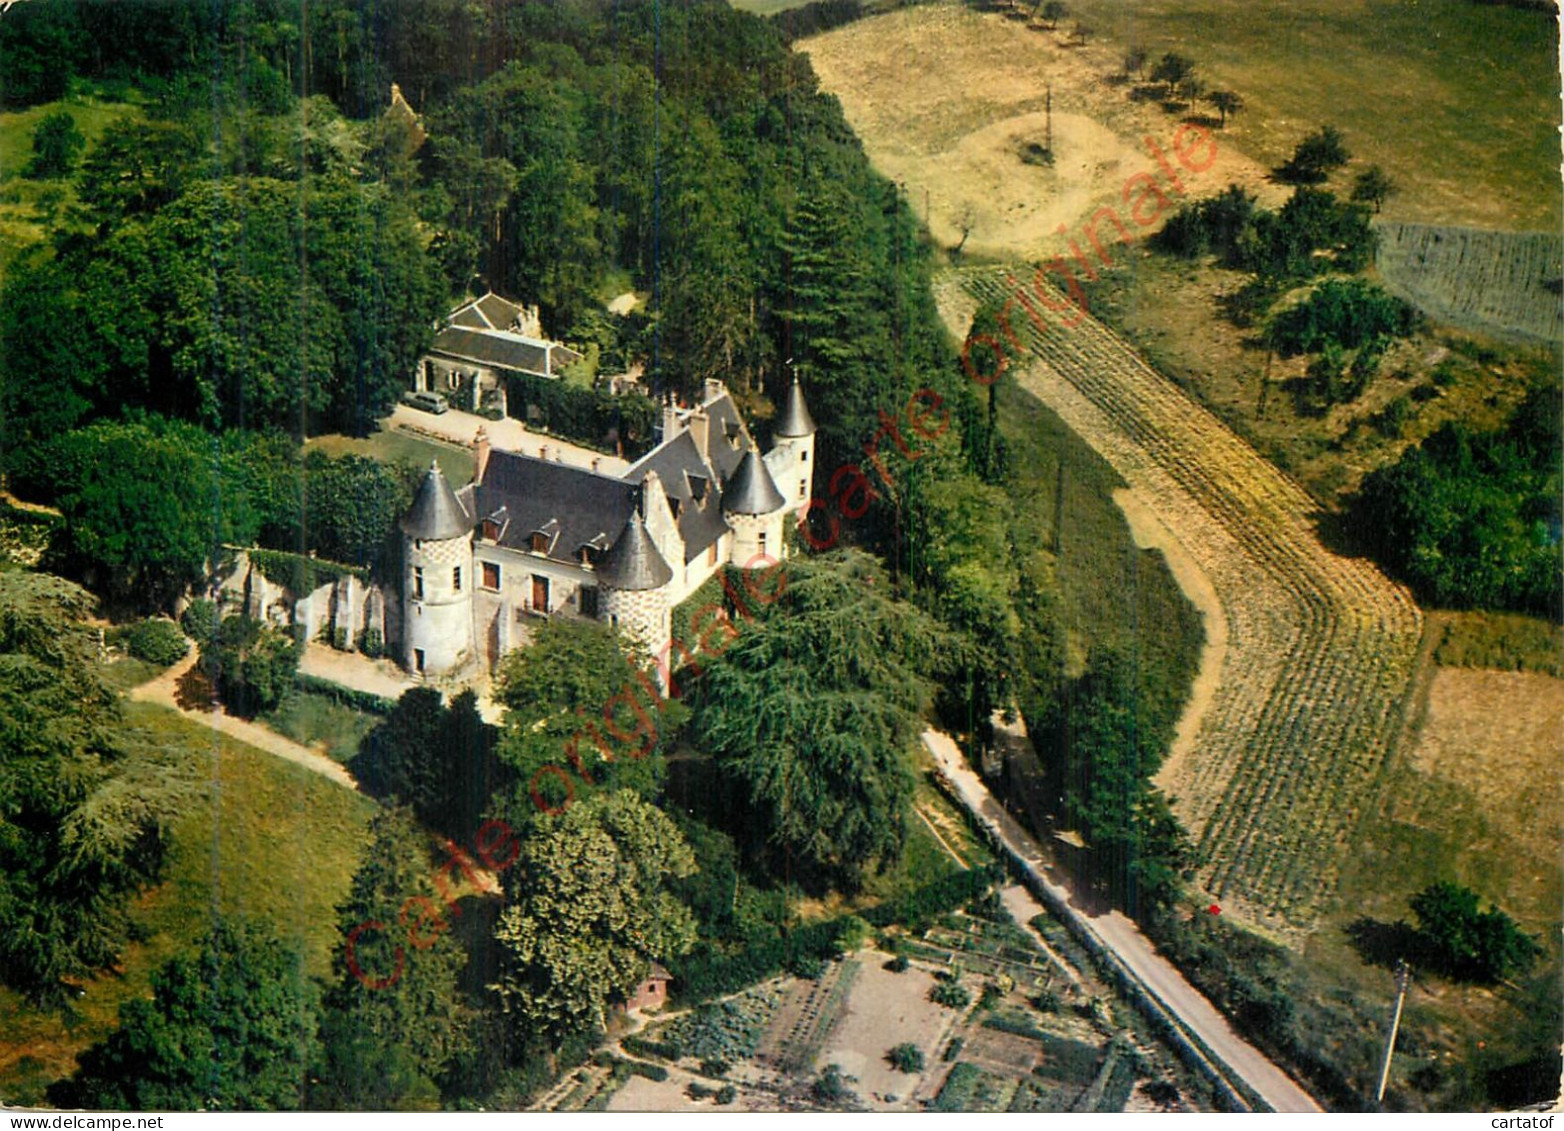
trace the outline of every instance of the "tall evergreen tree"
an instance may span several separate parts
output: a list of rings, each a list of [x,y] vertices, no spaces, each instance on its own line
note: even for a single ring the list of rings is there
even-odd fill
[[[345,946],[334,957],[335,982],[325,997],[321,1030],[322,1060],[311,1106],[359,1110],[432,1110],[439,1104],[439,1082],[463,1047],[465,1020],[457,978],[466,959],[450,933],[452,910],[431,881],[426,839],[407,809],[382,808],[371,821],[369,845],[338,919]],[[403,915],[411,900],[421,900],[413,909],[436,913],[435,918]]]

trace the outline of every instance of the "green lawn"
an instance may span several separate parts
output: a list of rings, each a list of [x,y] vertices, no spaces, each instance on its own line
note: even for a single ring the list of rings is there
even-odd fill
[[[381,720],[376,716],[352,709],[327,695],[295,690],[274,710],[257,719],[267,727],[303,745],[322,747],[324,753],[336,761],[345,763],[357,754],[360,742]]]
[[[1135,656],[1142,675],[1143,707],[1162,717],[1177,717],[1198,664],[1203,635],[1198,613],[1180,591],[1159,551],[1137,549],[1111,493],[1124,484],[1110,467],[1045,406],[1007,379],[999,384],[999,411],[1010,463],[1007,489],[1016,505],[1017,525],[1013,540],[1025,566],[1057,581],[1058,610],[1068,634],[1070,674],[1079,674],[1092,648],[1115,643]]]
[[[85,92],[69,98],[14,112],[0,113],[0,275],[21,250],[43,238],[45,230],[40,209],[49,193],[59,194],[58,207],[62,210],[76,203],[70,180],[31,181],[20,175],[32,156],[32,135],[38,123],[48,115],[62,109],[69,113],[87,140],[88,151],[113,120],[140,112],[130,103],[99,99]]]
[[[368,456],[389,463],[403,462],[427,469],[431,460],[438,459],[445,475],[454,485],[464,485],[472,479],[474,463],[470,449],[437,443],[397,431],[379,431],[366,439],[335,434],[316,437],[308,440],[305,445],[308,450],[318,449],[330,455],[356,454]]]
[[[137,940],[125,950],[123,968],[91,981],[73,1019],[34,1011],[11,992],[0,988],[0,1099],[10,1103],[40,1101],[43,1087],[72,1069],[76,1053],[114,1028],[120,1003],[146,993],[151,970],[201,937],[216,911],[258,919],[303,946],[312,975],[327,977],[336,937],[336,905],[343,899],[359,859],[373,801],[320,776],[211,731],[164,707],[128,702],[127,726],[153,749],[167,779],[185,782],[191,796],[173,825],[162,882],[133,901],[131,915]]]

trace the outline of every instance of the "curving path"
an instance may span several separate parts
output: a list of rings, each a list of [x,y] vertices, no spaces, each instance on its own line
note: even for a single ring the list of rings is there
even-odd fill
[[[1329,897],[1359,815],[1374,804],[1414,672],[1423,618],[1408,592],[1365,561],[1336,555],[1322,544],[1314,526],[1318,506],[1305,492],[1184,392],[1150,367],[1126,342],[1087,315],[1068,328],[1059,319],[1078,316],[1056,290],[1036,290],[1029,270],[1015,275],[994,268],[953,274],[939,286],[941,309],[957,334],[965,332],[959,314],[977,301],[1005,304],[1005,349],[1019,384],[1055,412],[1123,477],[1136,503],[1169,532],[1220,603],[1223,637],[1215,682],[1202,691],[1198,725],[1189,725],[1157,778],[1201,852],[1201,882],[1230,909],[1278,934],[1310,929]]]
[[[199,651],[193,647],[185,658],[152,680],[134,688],[127,694],[130,699],[169,707],[189,719],[266,752],[300,765],[349,789],[357,790],[357,782],[345,767],[320,753],[257,724],[229,715],[218,706],[210,710],[194,711],[181,708],[177,696],[178,682],[198,663]]]

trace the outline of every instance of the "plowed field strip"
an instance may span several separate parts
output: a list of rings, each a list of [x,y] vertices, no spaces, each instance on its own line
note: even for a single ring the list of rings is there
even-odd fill
[[[1004,303],[1002,338],[1017,379],[1098,451],[1177,538],[1210,580],[1228,621],[1228,643],[1218,688],[1193,742],[1176,754],[1159,778],[1201,849],[1203,883],[1234,907],[1279,929],[1308,928],[1334,886],[1337,864],[1358,816],[1373,800],[1415,666],[1422,617],[1408,593],[1366,562],[1337,556],[1321,543],[1314,529],[1315,503],[1306,493],[1196,402],[1146,364],[1126,343],[1087,315],[1067,328],[1050,312],[1066,310],[1064,296],[1048,288],[1039,292],[1029,273],[981,270],[946,279],[981,301]]]

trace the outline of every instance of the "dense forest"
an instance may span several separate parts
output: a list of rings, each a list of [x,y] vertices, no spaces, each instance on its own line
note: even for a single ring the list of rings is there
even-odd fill
[[[931,300],[928,246],[898,188],[874,174],[838,108],[774,26],[721,4],[422,0],[136,4],[35,0],[0,19],[0,104],[44,109],[27,175],[50,187],[44,238],[11,256],[0,291],[0,471],[15,492],[61,512],[44,566],[82,581],[118,613],[170,612],[233,543],[318,554],[310,570],[382,570],[412,484],[406,468],[302,448],[309,436],[373,431],[450,303],[486,288],[538,306],[551,334],[618,362],[644,361],[652,392],[691,393],[707,376],[725,379],[760,426],[796,371],[819,423],[819,508],[772,600],[747,605],[734,576],[716,594],[733,646],[708,634],[676,700],[639,701],[644,676],[599,625],[554,623],[500,673],[501,726],[483,723],[471,698],[408,694],[365,739],[352,769],[382,806],[341,918],[333,979],[323,986],[297,978],[300,957],[266,925],[223,920],[153,976],[151,1000],[138,1001],[50,1095],[67,1105],[262,1108],[518,1103],[601,1040],[604,1010],[630,993],[652,957],[675,967],[691,999],[835,954],[863,921],[798,925],[790,906],[802,894],[859,894],[899,864],[911,815],[915,738],[929,717],[981,744],[994,709],[1059,694],[1063,685],[1046,594],[1022,590],[993,407],[962,377]],[[130,936],[124,901],[158,876],[167,802],[89,721],[115,719],[112,696],[91,687],[95,715],[77,720],[37,673],[66,662],[89,666],[86,591],[32,592],[11,572],[19,681],[0,673],[0,691],[60,740],[46,751],[1,736],[5,782],[33,783],[41,765],[67,766],[82,785],[68,796],[26,791],[29,819],[79,831],[112,800],[118,824],[69,884],[40,860],[0,890],[0,942],[10,986],[47,1008],[119,955]],[[431,902],[428,833],[468,845],[504,876],[503,906],[489,935],[409,949],[369,923],[407,922],[406,898]],[[297,642],[197,601],[183,619],[230,710],[254,711],[292,677]],[[128,107],[88,139],[57,109],[77,97]],[[981,880],[899,895],[922,915],[971,899]],[[234,1070],[207,1079],[164,1051],[182,1040]],[[1093,832],[1124,847],[1148,839],[1115,832],[1108,791],[1096,790]],[[611,315],[604,300],[629,289],[648,298],[632,316]],[[673,774],[666,758],[681,742],[701,755]],[[58,655],[41,641],[54,621],[73,651]],[[575,720],[603,710],[610,739]],[[1133,689],[1109,680],[1095,695],[1129,697]]]

